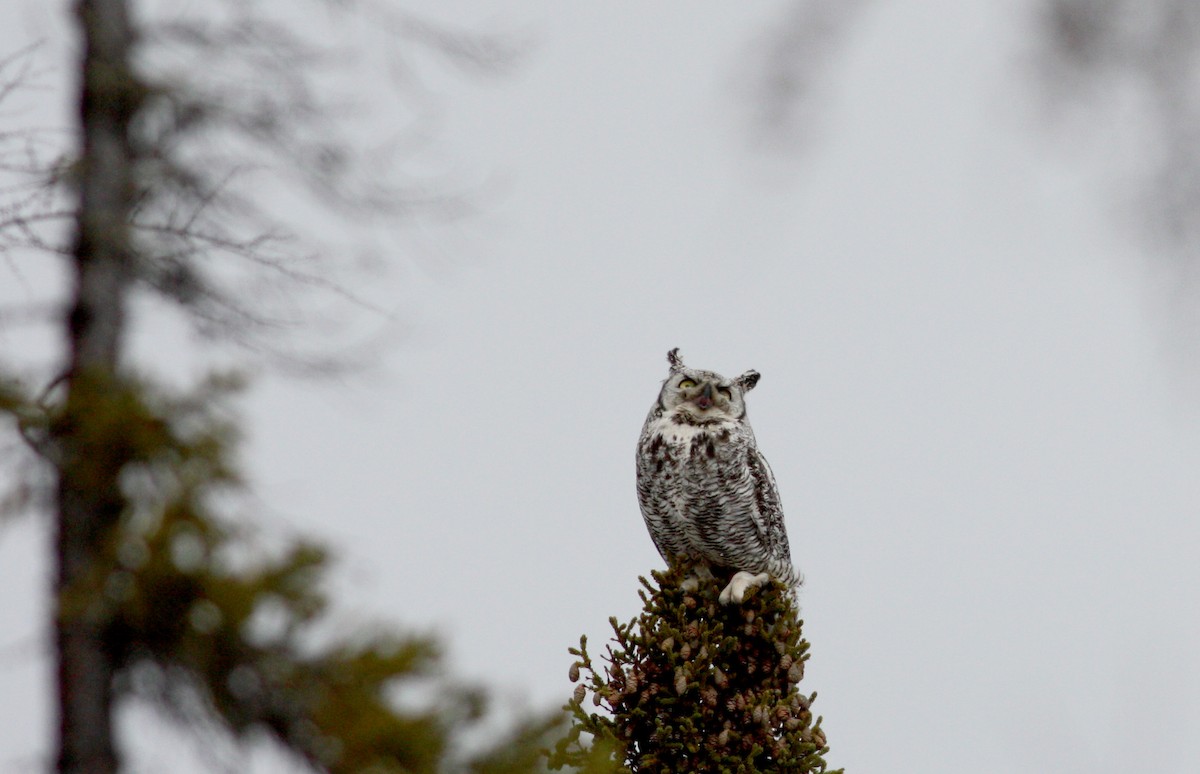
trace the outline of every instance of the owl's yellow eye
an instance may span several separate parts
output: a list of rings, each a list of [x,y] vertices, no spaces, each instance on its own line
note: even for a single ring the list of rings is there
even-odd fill
[[[678,385],[680,389],[687,389],[696,386],[696,384],[693,380],[689,379],[684,379]]]

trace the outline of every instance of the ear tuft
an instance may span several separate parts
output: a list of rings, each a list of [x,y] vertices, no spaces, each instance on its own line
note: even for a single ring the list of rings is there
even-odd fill
[[[667,359],[672,372],[680,370],[684,367],[681,356],[680,356],[678,347],[677,347],[670,350],[667,354]]]
[[[748,392],[756,386],[761,376],[759,372],[751,369],[739,376],[735,381],[741,388],[743,392]]]

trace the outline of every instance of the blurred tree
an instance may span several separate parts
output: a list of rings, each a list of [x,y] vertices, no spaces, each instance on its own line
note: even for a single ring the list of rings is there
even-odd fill
[[[313,769],[334,772],[530,772],[553,721],[529,721],[491,750],[468,759],[454,741],[482,717],[483,695],[442,675],[434,643],[379,627],[334,637],[321,628],[326,603],[319,590],[325,555],[321,548],[301,541],[270,559],[257,558],[246,521],[230,510],[240,483],[232,452],[237,437],[226,406],[238,380],[213,376],[191,390],[166,389],[135,370],[128,354],[131,300],[149,293],[184,310],[206,332],[247,342],[265,326],[259,296],[247,299],[215,264],[222,258],[243,262],[239,276],[264,269],[289,282],[328,285],[317,271],[296,270],[279,231],[230,184],[238,154],[259,164],[273,153],[292,160],[314,195],[350,212],[387,211],[412,201],[394,188],[356,176],[354,148],[309,130],[326,119],[309,95],[317,90],[303,66],[305,47],[283,27],[237,4],[212,11],[227,13],[224,28],[191,21],[143,29],[134,24],[129,0],[78,0],[75,9],[81,45],[74,150],[46,163],[33,133],[0,133],[4,169],[33,181],[4,189],[0,243],[10,264],[17,248],[63,255],[71,282],[63,312],[54,321],[65,347],[61,374],[35,396],[14,373],[0,373],[0,406],[54,479],[47,504],[55,523],[54,625],[59,721],[55,766],[65,774],[102,774],[122,768],[113,717],[124,700],[147,698],[185,721],[213,718],[238,740],[263,730]],[[156,36],[255,66],[261,83],[203,93],[160,59],[180,52],[146,42]],[[503,58],[502,50],[417,24],[414,34],[460,60],[483,65]],[[403,700],[417,683],[437,688],[426,701]],[[9,70],[13,88],[28,73]]]
[[[714,579],[692,593],[679,587],[689,568],[681,564],[664,573],[653,572],[654,584],[642,579],[643,614],[626,625],[610,619],[615,639],[607,646],[606,664],[599,670],[587,650],[586,637],[570,652],[579,658],[571,667],[569,678],[578,684],[567,706],[574,724],[551,755],[551,767],[575,766],[582,768],[607,760],[631,772],[744,772],[825,772],[828,749],[820,718],[814,719],[810,709],[816,695],[803,695],[798,688],[809,655],[794,597],[777,583],[756,591],[741,605],[719,605],[720,584]],[[585,702],[607,709],[606,716],[587,711]]]
[[[1107,144],[1101,158],[1121,161],[1119,195],[1132,198],[1143,234],[1192,254],[1200,239],[1200,96],[1200,5],[1192,0],[1031,0],[1011,6],[1014,13],[1022,13],[1031,46],[1020,55],[1033,57],[1037,81],[1029,85],[1049,96],[1051,114],[1061,117],[1066,107],[1086,109],[1090,115],[1085,139]],[[753,60],[753,133],[775,145],[786,145],[808,135],[820,116],[815,104],[829,65],[856,20],[870,4],[867,0],[792,0],[764,36]]]
[[[1037,7],[1038,51],[1043,82],[1055,105],[1083,105],[1106,125],[1117,130],[1104,133],[1124,144],[1105,156],[1133,161],[1132,175],[1140,182],[1131,188],[1143,206],[1138,207],[1139,221],[1145,224],[1147,233],[1192,252],[1200,242],[1200,117],[1200,4],[1187,0],[1040,0]]]

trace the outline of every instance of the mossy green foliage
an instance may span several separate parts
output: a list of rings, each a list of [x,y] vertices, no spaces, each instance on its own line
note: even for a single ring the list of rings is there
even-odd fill
[[[815,696],[799,692],[809,645],[803,638],[794,596],[777,583],[751,592],[743,605],[722,606],[717,600],[721,587],[716,580],[702,582],[695,592],[680,588],[689,568],[679,565],[664,573],[653,572],[653,583],[642,578],[644,611],[627,625],[611,619],[614,637],[607,647],[606,663],[597,667],[588,651],[586,637],[570,652],[577,657],[569,677],[578,684],[567,708],[573,718],[573,726],[551,754],[551,767],[580,766],[594,760],[598,748],[629,772],[740,772],[825,772],[826,737],[810,708]],[[604,714],[592,711],[596,706],[608,711]]]
[[[473,762],[459,759],[452,742],[483,715],[483,693],[451,682],[441,671],[438,647],[427,638],[400,635],[381,627],[333,638],[323,617],[328,607],[320,589],[327,556],[319,546],[301,541],[273,553],[256,546],[247,515],[237,520],[228,514],[240,483],[231,455],[238,436],[225,398],[238,387],[236,379],[213,379],[189,394],[169,394],[141,382],[93,377],[73,385],[71,405],[41,408],[10,385],[0,391],[0,412],[16,417],[24,434],[52,464],[61,465],[54,439],[68,437],[91,452],[69,463],[98,471],[118,469],[119,490],[108,494],[118,516],[98,525],[94,551],[78,581],[61,592],[59,615],[86,617],[103,635],[104,647],[117,672],[117,696],[141,695],[187,717],[199,705],[238,738],[263,729],[318,770],[332,772],[472,772],[497,774],[538,770],[537,757],[554,723],[532,721]],[[438,686],[436,698],[406,710],[396,698],[415,679]]]

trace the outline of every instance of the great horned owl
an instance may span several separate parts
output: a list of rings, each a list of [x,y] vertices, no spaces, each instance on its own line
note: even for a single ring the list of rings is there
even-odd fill
[[[721,603],[742,603],[745,591],[773,578],[793,588],[800,581],[791,560],[780,501],[773,473],[758,448],[746,414],[744,397],[757,383],[761,375],[753,369],[732,380],[710,371],[690,369],[683,365],[677,348],[668,352],[669,374],[643,426],[637,449],[637,494],[644,519],[659,553],[670,563],[677,555],[701,560],[698,565],[711,571],[731,570],[736,571],[720,596]]]

